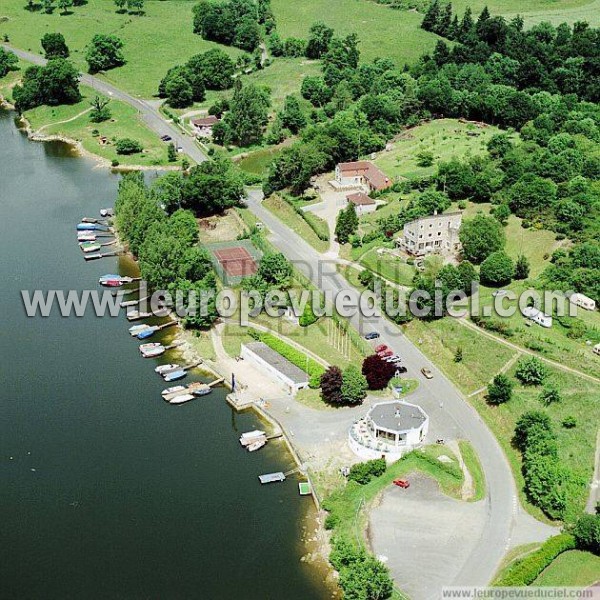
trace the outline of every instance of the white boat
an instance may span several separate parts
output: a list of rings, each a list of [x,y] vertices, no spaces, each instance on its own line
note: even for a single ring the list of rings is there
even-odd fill
[[[133,337],[137,336],[138,333],[150,327],[149,325],[145,324],[139,324],[131,327],[128,330],[131,336]]]
[[[96,252],[101,249],[101,245],[99,243],[91,242],[79,242],[80,247],[83,252],[85,253],[89,253]]]
[[[267,441],[266,438],[262,438],[252,443],[247,446],[247,450],[250,452],[253,452],[260,449],[261,448],[266,445]]]
[[[101,210],[100,208],[100,213],[101,217],[112,217],[114,212],[112,208],[102,208]]]
[[[181,404],[189,401],[194,399],[195,397],[191,394],[180,394],[182,395],[178,395],[171,399],[169,401],[170,404]]]
[[[162,375],[169,372],[169,371],[176,370],[180,368],[180,365],[176,364],[173,364],[169,363],[171,364],[158,365],[160,366],[155,367],[155,372],[159,374],[160,375]]]
[[[177,386],[172,386],[163,390],[161,394],[163,398],[167,401],[186,390],[186,386],[179,385]]]
[[[79,232],[78,237],[78,242],[95,242],[97,238],[96,235],[92,232]]]
[[[147,318],[153,316],[152,313],[148,312],[142,312],[135,310],[130,312],[127,315],[127,320],[132,321]]]
[[[255,430],[250,432],[245,433],[240,436],[239,440],[242,446],[246,447],[262,439],[266,439],[266,432],[259,430]]]
[[[143,357],[151,357],[158,356],[164,353],[167,349],[161,344],[157,342],[155,343],[149,343],[140,345],[139,350]]]
[[[191,384],[188,388],[190,392],[197,396],[203,396],[208,394],[212,392],[212,388],[207,384],[202,384]]]

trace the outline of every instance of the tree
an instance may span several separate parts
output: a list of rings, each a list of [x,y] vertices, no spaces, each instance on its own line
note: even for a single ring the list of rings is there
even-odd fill
[[[118,37],[114,35],[96,34],[92,39],[87,51],[85,57],[89,67],[89,72],[93,74],[102,71],[121,66],[126,62],[122,52],[123,43]]]
[[[173,142],[170,142],[167,148],[167,157],[169,162],[176,162],[177,160],[177,152],[175,146]]]
[[[462,362],[463,358],[463,350],[461,346],[458,346],[455,352],[454,359],[454,363],[458,363]]]
[[[58,0],[58,6],[60,10],[62,10],[62,15],[67,15],[69,12],[69,8],[73,6],[73,0]]]
[[[191,168],[189,176],[184,182],[181,194],[181,202],[183,207],[191,209],[199,216],[208,216],[220,213],[227,208],[239,205],[244,195],[243,183],[239,174],[233,167],[232,162],[222,157],[218,156],[212,160],[204,162]]]
[[[46,14],[50,14],[53,12],[54,8],[54,0],[42,0],[42,5]]]
[[[500,224],[504,226],[507,225],[508,219],[511,214],[510,208],[507,203],[502,203],[495,207],[493,211],[493,215],[495,219],[497,219]]]
[[[117,11],[115,12],[121,13],[125,12],[127,3],[127,0],[114,0],[114,3],[117,9]]]
[[[145,0],[127,0],[127,7],[129,12],[133,14],[137,14],[139,15],[143,14],[143,9]]]
[[[302,97],[310,101],[314,106],[321,107],[331,100],[333,92],[329,86],[328,87],[323,78],[318,76],[307,76],[302,80],[301,91]]]
[[[263,87],[250,84],[245,87],[241,87],[235,90],[231,103],[230,110],[224,117],[225,123],[229,126],[232,140],[242,147],[251,145],[260,141],[262,137],[264,128],[268,121],[268,114],[271,104],[269,91]]]
[[[526,279],[529,275],[530,270],[530,266],[529,261],[525,255],[522,254],[518,256],[515,266],[515,273],[514,277],[518,280],[522,280]]]
[[[487,401],[491,404],[498,405],[506,402],[510,400],[512,396],[513,384],[510,378],[506,375],[501,373],[495,376],[492,382],[488,386]]]
[[[537,215],[542,211],[552,206],[556,196],[557,187],[553,182],[532,173],[526,173],[511,187],[508,194],[509,204],[513,212],[518,216],[524,218],[529,218]]]
[[[283,111],[279,115],[281,122],[281,126],[288,129],[293,133],[297,133],[306,126],[307,121],[296,96],[292,95],[288,95],[285,99]]]
[[[12,52],[6,50],[0,46],[0,78],[6,76],[9,72],[17,69],[18,59],[16,55]]]
[[[550,406],[551,404],[560,402],[562,400],[559,389],[555,385],[549,384],[544,387],[539,398],[541,403],[546,406]]]
[[[488,285],[494,286],[498,286],[506,284],[512,280],[515,270],[514,264],[511,258],[503,251],[497,251],[489,255],[482,263],[480,269],[480,273],[481,281]]]
[[[341,569],[339,579],[340,586],[344,592],[344,598],[351,600],[382,600],[390,597],[393,591],[394,586],[387,567],[383,563],[373,556],[366,556],[363,561]]]
[[[308,58],[315,59],[319,59],[328,51],[330,42],[333,37],[334,31],[323,22],[319,21],[312,25],[309,30],[309,35],[305,51]]]
[[[254,18],[249,15],[246,15],[240,20],[235,29],[233,45],[248,52],[254,51],[258,46],[260,42],[260,27]]]
[[[533,356],[523,358],[518,362],[515,376],[520,380],[523,385],[531,386],[532,385],[539,385],[544,381],[547,376],[547,368],[541,360]]]
[[[99,123],[111,119],[111,112],[108,106],[110,101],[106,98],[101,98],[100,96],[96,95],[94,99],[91,103],[92,109],[90,112],[90,121],[95,123]]]
[[[577,545],[580,549],[592,552],[597,555],[600,555],[600,515],[598,512],[594,515],[589,514],[580,516],[575,525],[573,532]]]
[[[347,404],[360,404],[365,397],[368,387],[367,381],[366,379],[355,365],[351,364],[343,371],[343,382],[341,388],[341,393],[343,401]]]
[[[380,458],[354,464],[350,469],[348,476],[348,479],[362,485],[366,485],[373,479],[381,476],[386,472],[387,466],[385,459]]]
[[[324,401],[330,404],[342,404],[342,398],[341,389],[343,381],[341,368],[335,366],[330,366],[321,376],[320,382],[321,392],[321,396]]]
[[[433,0],[430,4],[423,19],[421,24],[421,28],[427,31],[435,31],[439,19],[440,13],[440,9],[439,0]]]
[[[226,52],[219,48],[215,48],[203,53],[195,55],[189,59],[186,65],[192,75],[200,79],[206,89],[217,90],[223,90],[231,88],[233,84],[233,77],[235,70],[235,65],[233,61]]]
[[[280,289],[286,289],[289,285],[293,270],[291,264],[281,252],[276,253],[267,253],[261,258],[257,274],[260,278],[271,286],[274,286]]]
[[[539,440],[542,435],[549,437],[553,436],[551,419],[545,412],[539,411],[529,411],[522,414],[517,421],[515,428],[515,433],[513,439],[515,446],[524,454],[531,440],[536,438]]]
[[[183,108],[192,105],[194,97],[192,87],[187,79],[181,75],[179,75],[169,79],[166,85],[165,91],[169,105],[174,108]]]
[[[46,33],[41,39],[41,44],[44,51],[46,59],[59,58],[68,58],[69,54],[69,50],[66,44],[64,36],[60,33]]]
[[[374,354],[365,358],[362,365],[362,373],[365,377],[370,390],[380,390],[385,389],[389,382],[395,374],[396,367],[391,363],[386,362],[385,359],[376,354]]]
[[[358,230],[358,218],[354,204],[348,203],[347,207],[339,212],[336,223],[335,234],[339,243],[344,244],[348,242],[351,235],[352,235]]]
[[[497,220],[492,217],[487,217],[482,214],[478,214],[472,219],[464,220],[459,231],[459,238],[462,245],[463,255],[471,262],[478,264],[485,260],[492,253],[500,250],[504,247],[505,241],[505,237],[501,227]]]
[[[142,152],[143,148],[142,144],[138,141],[130,138],[121,138],[116,141],[115,146],[117,154],[124,155],[128,155]]]

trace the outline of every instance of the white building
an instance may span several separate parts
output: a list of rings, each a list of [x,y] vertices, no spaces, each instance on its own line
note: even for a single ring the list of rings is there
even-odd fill
[[[309,377],[307,373],[292,363],[277,352],[262,342],[252,342],[241,345],[241,358],[249,363],[254,365],[272,379],[281,384],[292,394],[295,394],[298,390],[307,388],[309,383]]]
[[[392,182],[381,170],[372,163],[368,161],[356,161],[337,164],[335,170],[335,181],[330,182],[336,189],[362,189],[367,192],[374,191],[381,191],[391,186]]]
[[[569,296],[569,301],[573,304],[582,308],[592,311],[596,310],[596,302],[591,298],[581,293],[574,293]]]
[[[376,202],[366,194],[363,192],[355,192],[346,196],[347,203],[355,206],[358,215],[366,214],[372,212],[376,210],[377,206]]]
[[[450,213],[423,217],[405,224],[403,230],[403,235],[397,241],[398,245],[409,254],[416,256],[424,256],[431,253],[444,254],[456,254],[460,249],[459,230],[462,223],[462,212]]]
[[[212,137],[212,129],[215,124],[220,121],[215,115],[210,115],[202,118],[192,119],[191,122],[192,126],[197,137],[208,138]]]
[[[538,309],[534,307],[527,307],[522,310],[523,316],[529,319],[543,327],[548,328],[552,327],[553,320],[551,315],[547,315]]]
[[[429,418],[420,406],[401,401],[396,400],[374,404],[366,416],[353,424],[349,431],[349,446],[355,454],[364,459],[372,459],[385,457],[388,462],[392,462],[422,444],[428,432]]]

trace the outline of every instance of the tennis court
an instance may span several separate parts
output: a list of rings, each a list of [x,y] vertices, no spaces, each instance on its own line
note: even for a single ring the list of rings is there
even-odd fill
[[[206,245],[213,257],[213,263],[217,272],[224,283],[234,285],[240,282],[242,278],[254,275],[257,271],[261,254],[253,245],[249,240],[237,240],[239,241],[223,242]]]

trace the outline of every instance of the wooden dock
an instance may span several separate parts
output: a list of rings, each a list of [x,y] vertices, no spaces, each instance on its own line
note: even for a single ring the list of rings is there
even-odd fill
[[[123,249],[113,251],[109,252],[101,252],[90,254],[85,254],[84,257],[86,261],[95,260],[108,257],[112,257],[117,256],[123,254]]]

